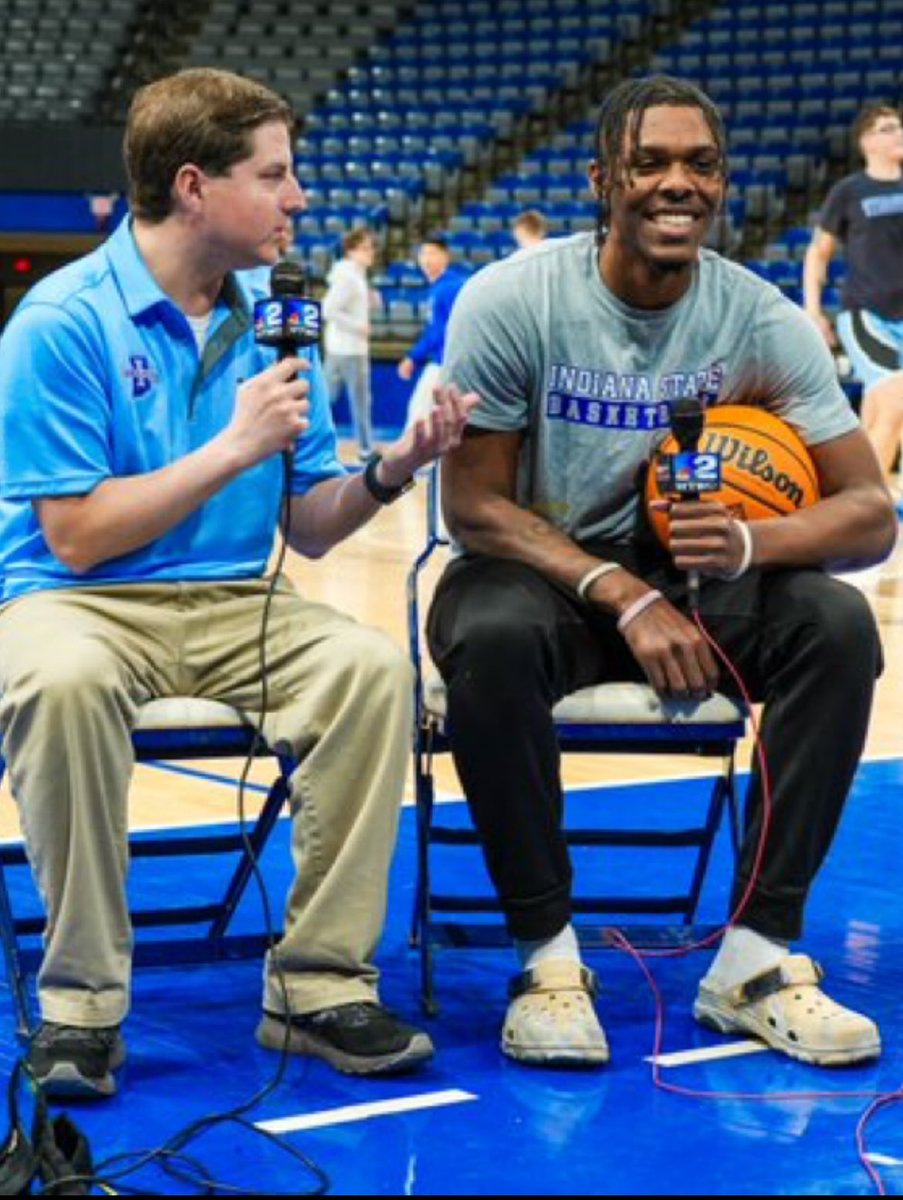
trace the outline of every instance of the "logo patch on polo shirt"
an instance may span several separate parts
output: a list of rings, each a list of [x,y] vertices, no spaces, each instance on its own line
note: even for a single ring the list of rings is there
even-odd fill
[[[132,398],[136,399],[146,395],[159,380],[159,374],[152,366],[147,355],[129,355],[129,365],[124,372],[125,377],[132,381]]]

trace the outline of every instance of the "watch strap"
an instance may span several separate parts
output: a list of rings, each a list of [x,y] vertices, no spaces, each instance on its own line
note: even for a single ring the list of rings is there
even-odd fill
[[[415,481],[413,477],[398,486],[389,486],[381,482],[377,475],[377,468],[382,459],[382,455],[376,453],[369,458],[363,472],[363,481],[366,488],[372,498],[382,505],[389,505],[415,486]]]

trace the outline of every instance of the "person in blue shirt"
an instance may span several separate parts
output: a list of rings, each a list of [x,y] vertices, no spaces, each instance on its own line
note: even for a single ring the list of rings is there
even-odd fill
[[[418,254],[418,264],[431,285],[428,319],[419,339],[398,365],[398,374],[402,380],[410,381],[417,371],[421,372],[409,402],[405,428],[410,428],[415,421],[429,411],[433,401],[433,392],[439,380],[447,329],[456,297],[471,274],[467,269],[451,261],[451,251],[446,240],[439,234],[426,238],[421,244]]]
[[[143,702],[183,694],[225,701],[259,722],[264,707],[259,644],[266,610],[267,707],[261,726],[270,745],[284,739],[302,762],[293,779],[293,855],[298,869],[286,905],[284,937],[267,959],[259,1042],[320,1057],[346,1073],[371,1074],[414,1068],[433,1054],[429,1038],[380,1005],[373,956],[381,932],[412,720],[409,664],[388,638],[323,605],[309,603],[281,576],[269,606],[266,570],[282,505],[284,459],[289,455],[290,545],[302,555],[319,558],[404,491],[419,468],[458,442],[475,397],[442,388],[436,410],[359,474],[347,475],[340,463],[317,349],[277,362],[275,350],[254,343],[251,314],[255,286],[241,272],[273,263],[304,197],[293,171],[291,110],[268,88],[227,72],[194,68],[152,83],[135,94],[123,141],[132,210],[103,246],[40,282],[22,301],[0,340],[0,732],[28,849],[47,910],[45,952],[38,982],[42,1021],[29,1049],[31,1067],[50,1095],[111,1095],[126,1051],[120,1028],[129,1008],[132,933],[125,893],[131,730]]]

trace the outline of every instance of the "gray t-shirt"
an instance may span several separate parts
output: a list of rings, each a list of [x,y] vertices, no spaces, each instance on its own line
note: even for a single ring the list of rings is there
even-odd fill
[[[812,446],[856,429],[858,421],[838,383],[831,355],[810,320],[772,285],[712,252],[703,249],[691,288],[676,304],[659,311],[635,310],[621,303],[602,282],[593,233],[554,240],[480,270],[460,293],[450,323],[443,377],[483,397],[469,421],[482,430],[523,431],[517,502],[541,514],[577,541],[628,542],[636,519],[638,470],[670,426],[668,402],[682,396],[699,396],[706,405],[740,403],[768,408],[784,418]]]

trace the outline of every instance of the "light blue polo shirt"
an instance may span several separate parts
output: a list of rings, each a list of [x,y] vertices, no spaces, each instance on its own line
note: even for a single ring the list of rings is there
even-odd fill
[[[139,254],[127,216],[103,246],[40,281],[23,299],[0,339],[0,566],[6,599],[45,588],[145,581],[218,581],[260,577],[269,558],[280,510],[284,466],[278,454],[244,472],[173,529],[149,545],[77,575],[51,555],[30,502],[37,498],[88,494],[107,478],[152,473],[211,441],[231,420],[238,385],[273,363],[277,352],[254,343],[251,319],[253,297],[265,294],[251,277],[229,276],[214,311],[202,360],[186,316],[158,286]],[[344,475],[318,352],[312,348],[310,427],[297,442],[291,491],[301,496],[322,480]]]

